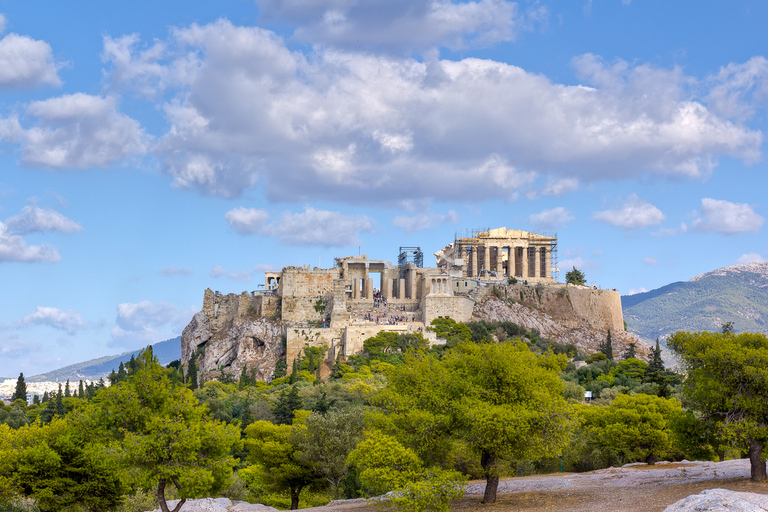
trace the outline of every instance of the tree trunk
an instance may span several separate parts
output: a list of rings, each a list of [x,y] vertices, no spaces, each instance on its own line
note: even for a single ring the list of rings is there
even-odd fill
[[[297,510],[299,507],[299,499],[300,493],[302,488],[300,487],[298,488],[291,488],[290,491],[291,501],[291,505],[290,510]]]
[[[766,462],[762,460],[762,453],[763,449],[762,442],[750,438],[748,441],[749,446],[748,455],[750,460],[751,472],[751,480],[755,482],[766,480]]]
[[[646,459],[646,463],[649,465],[653,465],[657,462],[657,458],[656,454],[650,453]]]
[[[481,455],[481,465],[484,471],[486,478],[486,485],[482,502],[484,504],[495,503],[499,479],[498,472],[496,465],[496,458],[490,453],[483,451]]]
[[[160,506],[161,512],[178,512],[186,501],[186,498],[181,499],[173,510],[169,510],[166,500],[164,492],[166,484],[166,479],[160,478],[158,485],[157,496]]]

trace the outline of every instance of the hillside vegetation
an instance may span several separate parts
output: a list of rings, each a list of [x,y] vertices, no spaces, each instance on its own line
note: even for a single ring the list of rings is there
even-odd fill
[[[735,332],[757,332],[768,333],[768,263],[755,263],[747,265],[734,265],[696,276],[686,282],[676,282],[652,291],[622,297],[623,312],[628,331],[648,339],[667,336],[678,330],[696,331],[719,330],[723,322],[733,322]]]

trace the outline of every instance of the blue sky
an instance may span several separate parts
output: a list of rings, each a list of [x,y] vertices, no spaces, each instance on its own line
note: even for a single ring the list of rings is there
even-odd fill
[[[0,1],[0,169],[0,376],[32,375],[91,358],[130,350],[178,335],[201,305],[204,288],[230,292],[259,289],[264,271],[299,264],[330,266],[334,257],[360,253],[394,262],[399,246],[421,246],[431,266],[434,253],[466,229],[498,226],[558,234],[561,276],[574,265],[584,271],[590,283],[626,294],[655,288],[724,266],[768,259],[764,222],[767,214],[764,138],[768,97],[768,60],[764,55],[766,3],[713,1],[303,0],[227,0],[215,2],[29,1]]]

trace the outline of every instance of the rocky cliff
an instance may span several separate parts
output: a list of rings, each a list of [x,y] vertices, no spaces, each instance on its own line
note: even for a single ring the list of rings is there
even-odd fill
[[[186,370],[191,359],[195,359],[201,380],[219,379],[225,374],[238,378],[244,366],[249,375],[258,380],[267,380],[272,377],[277,360],[285,356],[284,338],[285,332],[281,322],[272,316],[266,317],[260,316],[259,309],[263,302],[263,297],[252,297],[246,294],[218,295],[209,289],[205,292],[203,310],[197,313],[183,332],[181,337],[182,355],[182,364]]]

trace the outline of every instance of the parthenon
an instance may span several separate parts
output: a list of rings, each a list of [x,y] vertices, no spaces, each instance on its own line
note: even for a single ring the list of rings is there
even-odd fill
[[[557,246],[557,238],[518,230],[509,230],[500,228],[470,233],[470,236],[459,238],[436,253],[438,267],[454,277],[465,277],[483,279],[499,279],[512,277],[533,282],[554,282],[552,275],[552,256]]]

